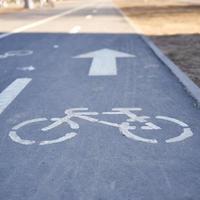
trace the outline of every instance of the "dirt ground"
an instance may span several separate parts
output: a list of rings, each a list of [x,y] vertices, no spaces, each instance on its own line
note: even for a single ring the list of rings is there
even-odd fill
[[[200,0],[199,0],[199,4],[187,3],[183,1],[177,0],[114,0],[119,7],[132,19],[133,19],[135,24],[142,30],[144,34],[149,36],[159,48],[185,72],[186,72],[193,81],[200,87]]]
[[[0,8],[0,14],[6,14],[10,13],[17,12],[24,10],[24,9],[20,7],[16,7],[12,6],[14,7],[4,8]]]

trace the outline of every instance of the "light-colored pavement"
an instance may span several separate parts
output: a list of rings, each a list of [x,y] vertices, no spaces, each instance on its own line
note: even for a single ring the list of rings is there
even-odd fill
[[[111,2],[97,1],[95,6],[92,5],[96,3],[93,1],[84,1],[84,5],[81,1],[69,2],[58,4],[56,9],[46,9],[30,11],[19,13],[15,13],[10,15],[6,15],[2,17],[0,22],[2,25],[0,28],[0,32],[4,33],[26,26],[36,23],[36,26],[27,29],[23,32],[39,32],[48,33],[52,32],[61,33],[67,33],[75,26],[81,26],[81,32],[84,33],[130,33],[134,30],[130,26],[125,23],[121,15],[117,15],[118,11],[117,10],[113,10],[113,6]],[[66,12],[66,9],[70,11],[75,7],[79,7],[89,4],[86,9],[81,9],[76,12],[72,12],[72,14],[67,14],[54,20],[47,23],[43,23],[38,27],[37,22],[61,13]],[[90,15],[89,20],[86,16]]]
[[[0,28],[0,32],[4,33],[5,32],[11,31],[18,28],[29,25],[33,23],[37,22],[46,18],[54,16],[67,11],[68,10],[72,10],[72,9],[80,7],[84,5],[87,5],[89,2],[92,3],[92,1],[86,0],[84,2],[80,0],[76,0],[72,1],[68,1],[60,2],[57,3],[55,8],[47,8],[49,7],[40,8],[32,10],[25,10],[21,12],[5,14],[2,14],[0,18],[0,24],[1,24]]]

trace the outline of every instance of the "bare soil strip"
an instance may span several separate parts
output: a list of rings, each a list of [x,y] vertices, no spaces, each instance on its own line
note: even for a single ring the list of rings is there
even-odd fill
[[[133,19],[135,24],[137,24],[144,33],[146,35],[151,38],[156,45],[177,65],[200,87],[200,4],[190,3],[185,2],[176,0],[165,0],[167,1],[159,0],[114,0],[117,5],[124,11],[126,15]]]

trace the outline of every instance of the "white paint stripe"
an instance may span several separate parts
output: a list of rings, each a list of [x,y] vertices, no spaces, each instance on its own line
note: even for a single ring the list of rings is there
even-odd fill
[[[98,121],[98,123],[110,126],[119,128],[119,124],[105,121]]]
[[[12,130],[17,130],[29,124],[38,122],[47,121],[47,118],[38,118],[36,119],[28,120],[21,123],[13,127]]]
[[[184,140],[193,136],[193,133],[190,128],[184,128],[183,134],[182,132],[179,136],[172,138],[171,138],[167,140],[166,139],[166,143],[170,143],[179,142]]]
[[[17,79],[6,88],[5,90],[0,93],[0,115],[9,105],[20,93],[29,83],[32,79],[28,78],[19,78],[21,79]]]
[[[68,32],[72,34],[78,33],[81,29],[81,26],[77,26],[79,25],[75,26]]]
[[[130,127],[127,127],[127,123],[122,123],[124,124],[121,124],[120,128],[120,132],[128,138],[131,139],[138,141],[150,143],[155,144],[159,142],[155,139],[149,139],[138,136],[130,132],[129,131]],[[133,128],[134,130],[134,127]]]
[[[150,122],[145,123],[146,126],[142,126],[141,129],[144,130],[158,130],[162,129],[158,126]]]
[[[18,56],[27,56],[33,54],[33,51],[29,50],[17,50],[13,51],[9,51],[2,55],[0,55],[0,59],[4,59],[9,57]]]
[[[53,16],[47,18],[42,20],[40,20],[36,22],[32,23],[28,25],[23,26],[13,30],[11,32],[5,33],[0,35],[0,39],[2,39],[11,35],[22,32],[28,29],[33,28],[35,27],[43,24],[54,20],[61,17],[72,13],[95,4],[96,3],[90,3],[85,5],[85,4],[75,8],[69,10]]]
[[[9,136],[14,142],[25,145],[30,145],[35,143],[35,141],[33,140],[26,140],[19,137],[16,133],[16,131],[10,131]]]
[[[68,133],[64,136],[57,139],[47,141],[43,141],[39,143],[39,145],[43,145],[54,144],[62,142],[70,139],[76,136],[77,134],[78,133],[70,132],[72,133]]]
[[[35,66],[34,68],[31,64],[31,66],[16,68],[19,70],[24,71],[34,71],[35,70]]]
[[[156,119],[162,119],[168,121],[173,122],[185,128],[189,127],[188,126],[187,124],[177,119],[169,117],[163,116],[156,116]]]
[[[53,48],[55,48],[55,49],[59,48],[59,45],[54,45]]]
[[[89,72],[88,76],[113,76],[117,75],[117,63],[116,58],[133,58],[136,56],[131,54],[130,54],[119,51],[114,50],[110,49],[101,49],[91,52],[87,52],[89,53],[79,55],[74,57],[75,58],[93,58],[93,59]]]

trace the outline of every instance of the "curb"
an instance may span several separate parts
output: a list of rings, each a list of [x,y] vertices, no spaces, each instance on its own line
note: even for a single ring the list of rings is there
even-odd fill
[[[166,56],[162,52],[148,37],[143,34],[143,33],[134,22],[127,17],[121,9],[114,5],[114,6],[128,23],[133,29],[137,34],[139,34],[142,39],[150,48],[155,55],[159,58],[161,62],[165,64],[170,70],[178,79],[186,89],[189,94],[197,101],[197,105],[200,106],[200,89],[184,72],[176,65]]]

